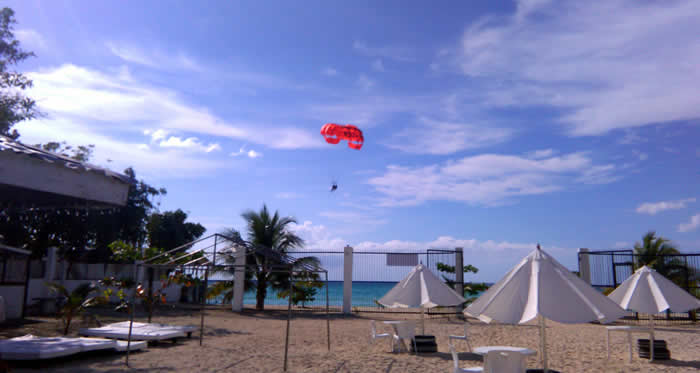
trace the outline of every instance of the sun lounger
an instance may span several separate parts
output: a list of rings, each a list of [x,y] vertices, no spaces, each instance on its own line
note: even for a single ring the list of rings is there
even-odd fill
[[[134,322],[131,335],[131,340],[156,341],[172,339],[186,336],[190,337],[193,331],[198,329],[194,326],[185,326]],[[124,340],[129,338],[129,321],[110,324],[97,328],[88,328],[80,329],[79,335],[105,338],[120,339]]]
[[[110,339],[92,338],[41,337],[30,335],[4,340],[0,340],[0,359],[5,360],[31,360],[48,359],[67,356],[83,352],[99,350],[108,350],[113,349],[117,351],[126,351],[126,341],[122,345],[118,342]],[[146,348],[146,342],[131,342],[130,351],[140,350]]]

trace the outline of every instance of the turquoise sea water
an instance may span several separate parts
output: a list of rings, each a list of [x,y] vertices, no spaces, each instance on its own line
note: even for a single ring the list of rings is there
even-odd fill
[[[378,307],[374,301],[379,299],[398,283],[396,282],[353,282],[352,293],[352,307]],[[328,294],[330,306],[342,306],[343,298],[343,281],[329,281]],[[287,305],[287,298],[277,298],[277,293],[274,289],[268,288],[265,304],[274,305]],[[326,290],[325,287],[318,290],[314,301],[305,305],[325,305]],[[244,293],[244,304],[254,305],[256,301],[256,295],[254,290]],[[211,300],[211,303],[221,303],[221,299]],[[209,281],[211,283],[216,281]]]

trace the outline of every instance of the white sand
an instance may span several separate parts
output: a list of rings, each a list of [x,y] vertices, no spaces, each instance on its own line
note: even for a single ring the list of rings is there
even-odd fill
[[[387,319],[392,315],[362,313],[352,317],[333,316],[331,322],[331,352],[327,351],[325,321],[322,315],[296,316],[292,321],[288,372],[452,372],[452,362],[447,345],[447,334],[461,334],[462,325],[459,320],[435,319],[427,321],[426,334],[436,335],[439,353],[414,356],[407,353],[395,354],[390,352],[387,340],[379,340],[375,345],[368,345],[369,319]],[[164,372],[281,372],[283,363],[285,326],[285,313],[236,314],[223,310],[208,310],[207,314],[204,345],[200,348],[196,331],[192,338],[174,345],[168,342],[131,356],[131,366],[134,371]],[[651,363],[638,357],[635,352],[633,362],[629,364],[626,334],[613,332],[611,359],[606,361],[605,332],[604,326],[589,324],[567,325],[548,322],[547,335],[550,368],[565,372],[700,372],[700,325],[688,326],[659,327],[655,338],[667,340],[672,360]],[[472,346],[499,345],[520,346],[539,351],[539,334],[536,324],[522,326],[488,325],[470,319],[470,337]],[[123,369],[123,355],[90,355],[42,367],[42,371],[63,372],[114,372]],[[199,316],[194,312],[192,316],[156,317],[153,322],[199,325]],[[481,366],[482,362],[477,355],[461,352],[462,366]],[[528,358],[528,368],[540,368],[539,355]],[[391,331],[390,327],[378,322],[379,331]],[[13,372],[34,371],[26,367],[16,367]],[[456,344],[460,351],[466,351],[466,345],[461,341]],[[667,332],[664,328],[685,330],[695,332]],[[396,315],[392,318],[412,318],[412,315]],[[648,338],[640,334],[634,338]]]

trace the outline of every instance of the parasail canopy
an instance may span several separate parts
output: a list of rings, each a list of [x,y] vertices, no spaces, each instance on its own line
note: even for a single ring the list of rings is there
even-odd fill
[[[362,131],[354,125],[343,125],[332,123],[327,123],[322,127],[320,132],[328,144],[337,144],[342,140],[347,140],[350,148],[361,150],[364,140]]]

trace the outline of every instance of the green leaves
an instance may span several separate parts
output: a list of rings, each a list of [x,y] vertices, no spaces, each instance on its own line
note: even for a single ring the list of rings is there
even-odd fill
[[[104,296],[92,296],[92,294],[100,290],[99,286],[93,282],[81,284],[70,293],[63,285],[56,283],[46,283],[47,287],[63,298],[63,304],[58,312],[61,317],[64,325],[64,335],[68,334],[71,322],[74,317],[85,311],[86,308],[99,304],[104,303],[108,301],[108,297]]]

